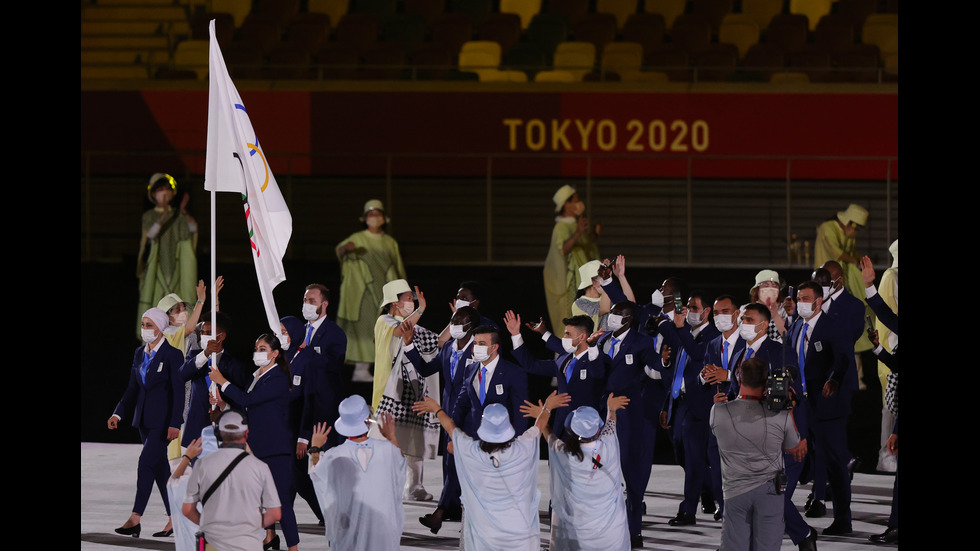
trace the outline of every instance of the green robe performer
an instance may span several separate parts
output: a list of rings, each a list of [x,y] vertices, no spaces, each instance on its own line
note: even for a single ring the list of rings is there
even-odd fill
[[[855,243],[858,231],[867,224],[868,211],[859,205],[851,203],[845,211],[838,211],[836,218],[825,221],[817,229],[815,246],[814,269],[818,268],[828,261],[833,260],[838,262],[842,268],[845,287],[851,295],[865,303],[865,294],[860,265],[860,255],[856,252]],[[873,348],[864,330],[855,345],[855,352],[859,353]],[[866,315],[871,315],[870,309],[865,305]]]
[[[385,214],[383,203],[379,200],[370,200],[365,203],[363,214],[360,219],[367,228],[346,238],[336,248],[336,253],[341,263],[341,274],[340,301],[338,309],[338,324],[345,333],[348,340],[346,361],[355,365],[354,382],[366,382],[372,379],[367,367],[375,361],[374,332],[383,295],[382,290],[385,283],[407,277],[396,240],[384,232],[385,228],[390,219]]]
[[[585,206],[572,186],[565,185],[554,194],[553,201],[556,206],[555,212],[559,214],[553,231],[543,272],[547,303],[552,330],[563,327],[562,320],[570,315],[573,302],[580,283],[579,268],[592,260],[599,260],[598,248],[594,241],[599,235],[601,228],[598,224],[592,229],[587,218],[583,216]]]
[[[195,251],[197,239],[197,223],[185,210],[190,195],[185,194],[178,210],[170,205],[176,195],[176,182],[171,175],[156,172],[151,178],[147,190],[148,196],[155,207],[142,215],[142,228],[137,269],[140,297],[138,306],[137,333],[139,337],[142,312],[157,305],[164,296],[174,293],[186,301],[197,296],[195,289],[198,278]]]

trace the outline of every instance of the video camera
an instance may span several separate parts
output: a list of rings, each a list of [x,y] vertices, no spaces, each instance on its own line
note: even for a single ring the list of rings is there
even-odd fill
[[[769,373],[765,391],[765,404],[770,411],[792,410],[793,406],[791,392],[791,388],[793,380],[793,373],[789,365],[783,368],[774,370]]]

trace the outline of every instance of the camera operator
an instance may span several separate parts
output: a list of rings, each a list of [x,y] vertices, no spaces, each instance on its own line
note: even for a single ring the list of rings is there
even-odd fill
[[[802,460],[806,452],[806,442],[801,440],[790,411],[771,411],[765,405],[765,395],[768,372],[768,365],[755,357],[742,363],[739,374],[740,392],[735,402],[728,402],[724,394],[719,393],[710,414],[709,424],[717,440],[722,464],[722,482],[725,504],[721,541],[721,551],[745,550],[764,551],[780,549],[784,527],[783,512],[784,506],[782,493],[786,479],[783,462],[783,451],[791,454],[798,460]]]

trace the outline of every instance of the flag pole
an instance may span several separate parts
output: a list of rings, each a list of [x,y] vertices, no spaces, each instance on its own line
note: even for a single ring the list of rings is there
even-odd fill
[[[216,273],[216,199],[217,187],[213,186],[210,192],[210,252],[211,294],[211,333],[212,339],[216,339],[217,329],[217,324],[216,311],[217,306]],[[210,21],[210,40],[215,41],[213,30],[214,21]],[[211,358],[211,366],[217,367],[216,353],[212,353]],[[217,388],[216,384],[213,393],[214,397],[217,398]],[[209,87],[214,85],[209,78]],[[213,405],[212,410],[217,409],[217,405]],[[210,61],[209,63],[209,73],[211,72]]]

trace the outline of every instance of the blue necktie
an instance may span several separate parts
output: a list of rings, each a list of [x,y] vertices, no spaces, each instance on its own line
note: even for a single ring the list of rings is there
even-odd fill
[[[616,351],[616,347],[622,340],[613,337],[608,351],[608,356],[612,359],[615,355]]]
[[[804,323],[804,325],[800,336],[799,351],[799,364],[802,386],[804,392],[806,392],[806,386],[804,370],[805,360],[805,355],[807,336],[807,332],[809,327],[808,323]]]
[[[487,370],[485,366],[481,366],[480,372],[479,387],[479,397],[481,405],[483,405],[485,401],[485,396],[486,392],[485,388],[486,386],[485,382]]]
[[[205,380],[206,388],[210,388],[211,382],[209,375],[210,369],[209,369],[212,364],[212,361],[210,357],[209,357],[206,363],[206,366],[208,369],[205,376]]]
[[[683,378],[683,374],[686,364],[687,359],[686,350],[682,348],[679,357],[678,361],[675,366],[675,370],[672,387],[672,396],[675,400],[679,395]]]
[[[450,362],[450,379],[453,380],[455,379],[455,374],[457,366],[461,352],[454,349],[452,349],[451,357]]]
[[[743,361],[749,360],[752,356],[754,351],[752,348],[747,348]]]
[[[308,323],[307,326],[307,330],[304,342],[304,346],[309,346],[310,341],[313,330],[313,329],[312,325]]]
[[[722,366],[726,371],[730,371],[729,366],[729,352],[728,354],[730,344],[726,339],[723,343],[722,362]]]
[[[573,369],[574,364],[577,362],[577,358],[573,356],[566,365],[565,369],[566,383],[570,383],[571,376]]]
[[[146,375],[149,366],[155,356],[156,351],[151,352],[148,356],[144,350],[144,359],[141,365],[140,372],[142,381],[145,386],[146,382]]]

